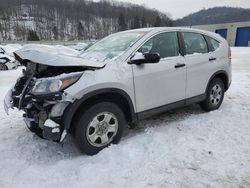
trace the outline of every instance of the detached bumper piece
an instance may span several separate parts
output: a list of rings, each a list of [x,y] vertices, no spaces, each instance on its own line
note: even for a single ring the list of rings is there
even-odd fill
[[[61,129],[60,125],[49,119],[46,121],[42,128],[37,126],[37,123],[32,118],[28,118],[24,117],[24,121],[26,124],[28,128],[31,132],[33,132],[40,137],[44,139],[50,140],[53,141],[59,142],[61,138]]]
[[[61,134],[60,131],[58,132],[54,132],[54,128],[48,127],[45,126],[43,130],[43,137],[48,140],[59,142],[61,138]],[[59,129],[59,127],[57,128]]]
[[[60,125],[49,119],[45,122],[43,129],[43,137],[49,140],[58,141],[62,138],[61,137]]]
[[[61,100],[61,94],[59,93],[55,93],[53,94],[41,96],[32,96],[31,100],[25,97],[22,104],[25,104],[26,108],[23,108],[25,112],[24,116],[24,120],[26,124],[29,129],[40,137],[48,140],[57,141],[55,142],[60,141],[62,133],[63,128],[60,126],[61,120],[61,116],[59,115],[55,117],[51,117],[51,111],[53,107],[57,104],[56,100]]]

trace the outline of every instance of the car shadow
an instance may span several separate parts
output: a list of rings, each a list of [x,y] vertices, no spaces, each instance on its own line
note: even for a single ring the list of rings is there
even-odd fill
[[[27,160],[31,163],[37,163],[37,164],[41,163],[49,165],[62,160],[69,159],[67,160],[73,159],[79,157],[88,157],[88,156],[80,152],[75,145],[74,140],[70,134],[68,134],[63,143],[58,143],[42,139],[37,136],[33,134],[27,129],[21,133],[23,135],[19,135],[17,139],[18,145],[16,145],[17,149],[20,153],[19,154]],[[182,120],[187,118],[191,116],[191,115],[204,113],[198,105],[193,105],[186,107],[182,108],[168,111],[168,112],[157,115],[142,121],[133,129],[126,129],[123,137],[121,142],[130,138],[138,134],[139,133],[143,133],[147,129],[151,127],[166,126],[164,125],[169,124],[172,122]]]
[[[141,121],[133,128],[131,129],[127,129],[124,134],[124,137],[125,139],[133,136],[138,133],[143,132],[147,129],[153,127],[166,126],[164,125],[169,124],[173,122],[183,120],[191,116],[191,115],[195,115],[204,113],[204,112],[200,107],[198,104],[193,104],[195,105],[192,105],[184,107],[171,110],[151,117]]]

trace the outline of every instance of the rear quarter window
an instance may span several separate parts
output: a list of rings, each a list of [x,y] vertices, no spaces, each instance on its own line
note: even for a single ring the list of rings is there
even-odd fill
[[[218,49],[220,46],[220,42],[210,37],[206,36],[207,41],[209,42],[211,46],[211,50],[209,51],[214,51]]]

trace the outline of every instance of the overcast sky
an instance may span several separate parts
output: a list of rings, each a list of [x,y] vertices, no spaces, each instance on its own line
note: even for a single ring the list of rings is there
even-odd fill
[[[150,8],[155,8],[161,11],[166,12],[171,14],[172,18],[174,18],[174,19],[183,17],[193,12],[195,12],[202,9],[202,8],[206,8],[218,6],[230,6],[237,7],[250,8],[250,0],[119,0],[117,1],[130,2],[135,3],[141,5],[145,5]]]

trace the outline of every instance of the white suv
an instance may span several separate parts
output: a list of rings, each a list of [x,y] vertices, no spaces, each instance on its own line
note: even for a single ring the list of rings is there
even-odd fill
[[[89,155],[95,154],[112,143],[117,143],[120,139],[126,125],[134,125],[137,121],[173,108],[184,106],[198,102],[205,111],[217,110],[223,101],[224,93],[229,88],[231,81],[231,54],[230,49],[226,41],[218,35],[210,32],[185,28],[147,28],[143,29],[133,30],[113,34],[97,42],[76,56],[67,56],[62,54],[57,50],[47,49],[43,46],[39,48],[15,51],[15,57],[26,69],[13,87],[5,97],[4,105],[7,113],[9,108],[15,107],[24,111],[24,119],[29,129],[44,138],[56,141],[63,141],[67,133],[72,133],[81,151]]]

